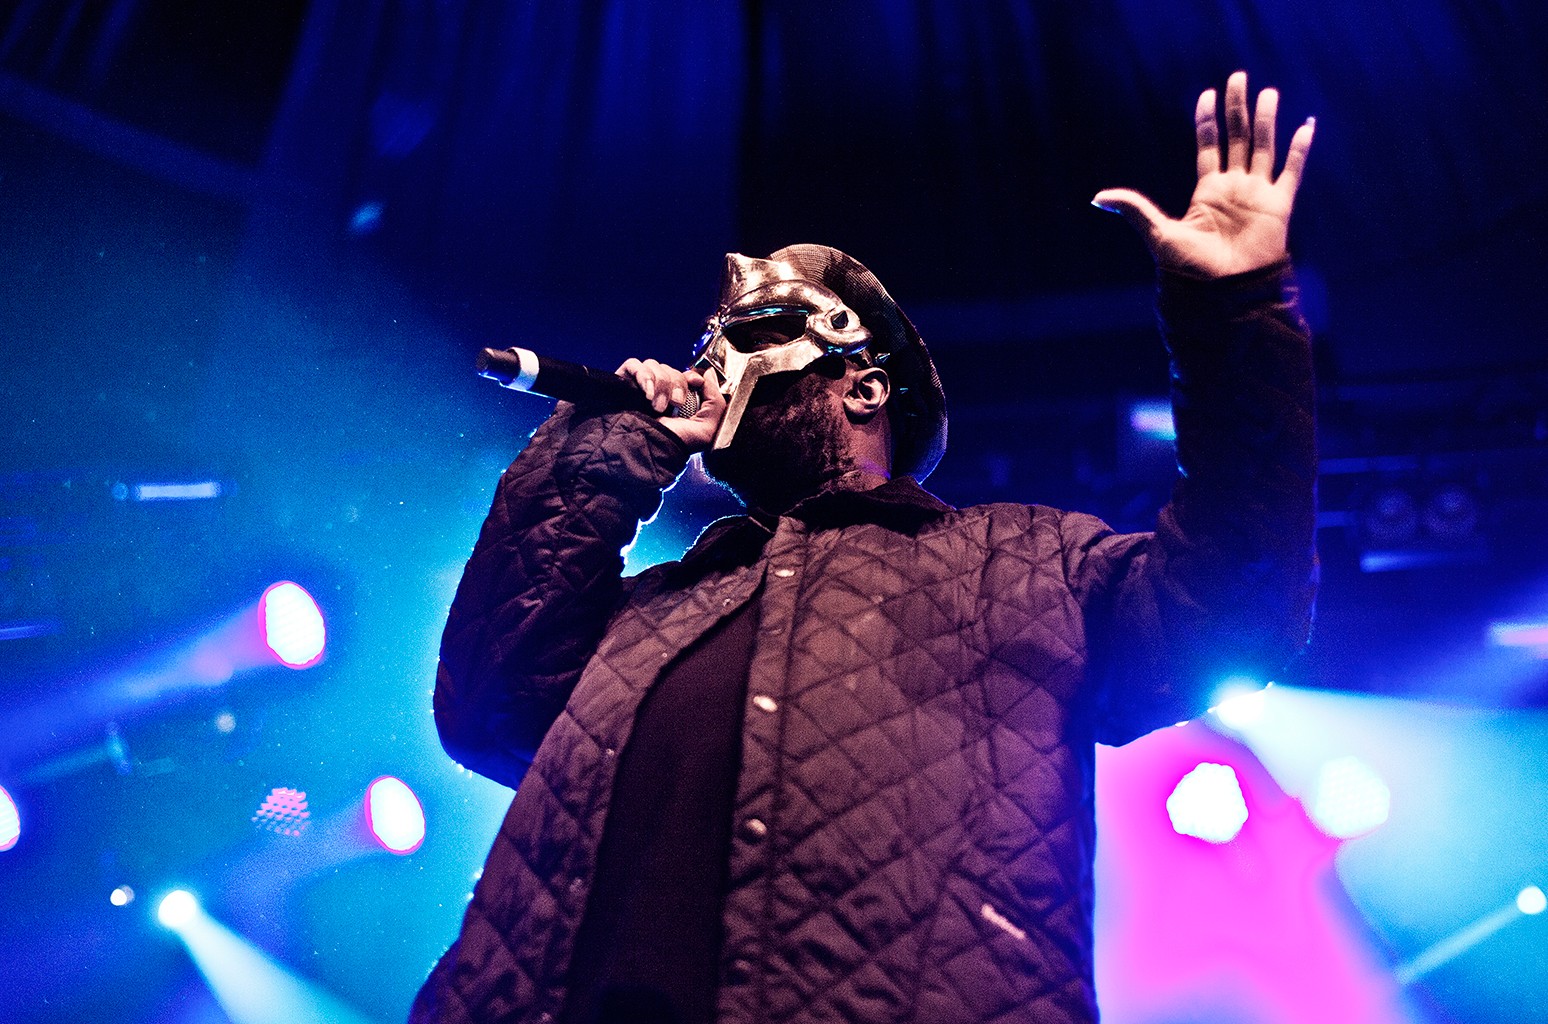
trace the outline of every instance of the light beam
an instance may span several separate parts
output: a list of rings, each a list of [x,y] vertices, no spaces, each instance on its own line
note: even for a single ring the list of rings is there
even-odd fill
[[[191,895],[179,889],[164,900],[159,915],[166,924],[167,902],[179,897],[174,906],[178,923],[169,926],[182,941],[216,999],[233,1024],[371,1024],[364,1017],[326,991],[287,969],[253,944],[203,911]]]

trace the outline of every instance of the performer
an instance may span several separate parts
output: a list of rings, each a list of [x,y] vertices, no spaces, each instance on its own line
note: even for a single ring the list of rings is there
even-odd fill
[[[444,746],[460,763],[518,789],[467,911],[460,936],[428,979],[411,1012],[414,1022],[1092,1022],[1097,1016],[1092,970],[1093,744],[1116,744],[1199,714],[1226,675],[1270,676],[1305,643],[1315,583],[1313,390],[1309,344],[1286,257],[1286,226],[1313,132],[1310,121],[1294,134],[1282,172],[1273,174],[1276,93],[1264,89],[1251,119],[1245,73],[1226,86],[1222,147],[1213,89],[1196,106],[1198,183],[1186,215],[1173,221],[1134,191],[1102,191],[1094,202],[1128,216],[1159,263],[1159,303],[1172,362],[1180,476],[1153,532],[1120,536],[1090,515],[1016,503],[954,509],[920,488],[946,446],[945,398],[922,339],[876,278],[852,257],[819,245],[793,245],[761,260],[730,254],[718,306],[689,371],[631,358],[619,371],[651,399],[657,415],[560,405],[504,476],[449,613],[433,703]],[[682,559],[623,579],[620,551],[696,452],[708,471],[745,499],[747,514],[713,524]],[[705,400],[690,418],[667,413],[692,390]]]

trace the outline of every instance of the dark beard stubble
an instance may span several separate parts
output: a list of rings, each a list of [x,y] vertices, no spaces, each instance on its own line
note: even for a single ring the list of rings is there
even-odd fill
[[[753,396],[729,447],[702,453],[704,470],[749,507],[780,514],[856,467],[848,445],[848,424],[831,397],[832,379],[816,364],[804,372],[772,374],[759,379]]]

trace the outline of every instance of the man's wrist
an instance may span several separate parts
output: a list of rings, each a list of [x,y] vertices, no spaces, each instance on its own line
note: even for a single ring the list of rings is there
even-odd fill
[[[1166,268],[1157,268],[1158,307],[1164,320],[1169,323],[1201,317],[1229,317],[1240,311],[1267,303],[1294,302],[1299,295],[1292,264],[1288,256],[1253,270],[1218,277],[1204,278]]]

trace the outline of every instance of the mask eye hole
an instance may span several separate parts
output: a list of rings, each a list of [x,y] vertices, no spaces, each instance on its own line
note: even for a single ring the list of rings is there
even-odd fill
[[[723,329],[727,340],[740,351],[751,352],[786,344],[803,336],[806,332],[807,312],[777,313],[749,318],[726,324]]]

